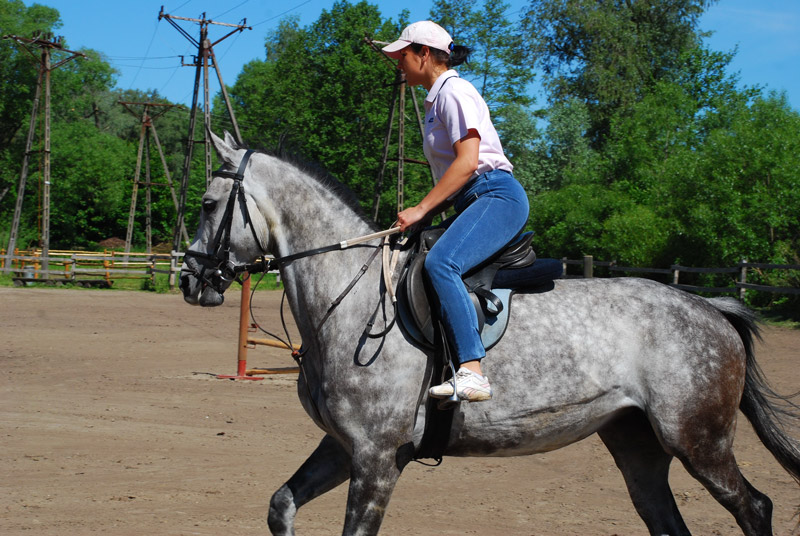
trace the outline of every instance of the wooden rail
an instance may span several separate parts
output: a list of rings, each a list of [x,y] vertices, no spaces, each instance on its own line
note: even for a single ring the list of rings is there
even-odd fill
[[[769,270],[789,270],[800,271],[800,265],[786,264],[753,263],[743,260],[737,266],[712,268],[698,267],[689,267],[676,264],[666,268],[651,268],[620,266],[614,261],[595,261],[591,255],[587,255],[582,259],[578,260],[562,259],[564,278],[579,278],[594,277],[594,267],[604,267],[611,273],[616,272],[638,274],[671,275],[671,280],[666,283],[671,286],[693,292],[722,293],[736,293],[740,299],[744,297],[746,290],[785,294],[800,294],[800,287],[779,287],[755,284],[747,282],[748,269]],[[709,287],[690,285],[680,283],[680,273],[699,273],[738,274],[732,286],[722,287]],[[583,275],[571,275],[567,273],[568,266],[583,266]]]
[[[9,256],[0,248],[0,270],[14,274],[15,283],[23,284],[27,282],[70,283],[85,286],[111,286],[116,279],[150,279],[154,284],[156,274],[169,274],[169,289],[174,289],[184,253],[159,254],[129,253],[107,251],[101,252],[68,251],[50,250],[48,257],[42,257],[40,250],[15,250],[14,255]],[[666,268],[656,268],[621,266],[614,261],[597,261],[589,254],[582,259],[574,260],[562,258],[564,278],[594,278],[595,268],[605,268],[611,273],[671,275],[666,284],[692,292],[725,293],[737,294],[741,300],[747,290],[775,293],[800,295],[800,287],[779,287],[756,284],[747,281],[748,270],[787,270],[800,271],[800,265],[788,264],[774,264],[742,261],[737,266],[712,268],[683,266],[676,264]],[[680,273],[700,273],[737,274],[729,287],[710,287],[690,285],[680,282]],[[582,274],[578,275],[568,273],[568,266],[582,266]],[[47,264],[48,270],[42,269]]]
[[[148,279],[154,284],[156,274],[168,274],[170,289],[174,288],[177,274],[180,270],[183,254],[174,252],[170,254],[125,253],[112,251],[96,252],[50,250],[47,257],[42,256],[41,250],[33,250],[27,251],[15,250],[14,255],[6,255],[5,250],[0,250],[0,270],[12,274],[15,284],[21,285],[33,282],[45,282],[51,284],[60,284],[69,283],[81,286],[106,287],[112,286],[114,280],[125,279]],[[46,270],[42,266],[49,266]]]

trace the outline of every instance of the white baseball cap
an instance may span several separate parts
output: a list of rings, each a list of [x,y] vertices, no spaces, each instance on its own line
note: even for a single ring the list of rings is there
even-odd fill
[[[441,50],[449,54],[453,43],[452,38],[446,30],[434,22],[425,20],[413,23],[406,27],[401,34],[399,39],[381,49],[390,57],[397,59],[400,57],[400,51],[413,43],[424,45]]]

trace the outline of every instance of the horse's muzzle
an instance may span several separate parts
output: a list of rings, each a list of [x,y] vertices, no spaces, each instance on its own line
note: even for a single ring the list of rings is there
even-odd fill
[[[206,278],[198,276],[197,270],[184,263],[180,275],[180,281],[179,286],[186,302],[192,305],[200,305],[206,307],[211,307],[221,305],[224,301],[224,289],[218,290],[208,283]]]

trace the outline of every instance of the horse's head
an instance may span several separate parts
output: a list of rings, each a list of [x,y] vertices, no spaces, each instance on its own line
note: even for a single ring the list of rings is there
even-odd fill
[[[180,277],[180,287],[187,302],[194,305],[215,306],[222,304],[224,299],[223,294],[235,278],[239,268],[252,262],[266,253],[269,237],[267,223],[257,206],[253,193],[258,191],[250,171],[253,166],[249,161],[252,152],[241,148],[227,131],[224,141],[209,131],[214,146],[224,165],[216,173],[203,198],[199,224],[194,240],[185,255]]]

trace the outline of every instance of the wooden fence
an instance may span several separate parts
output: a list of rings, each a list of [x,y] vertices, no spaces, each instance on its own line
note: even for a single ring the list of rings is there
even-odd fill
[[[50,284],[68,283],[84,286],[112,286],[114,279],[150,279],[154,284],[156,274],[169,274],[169,287],[174,289],[184,253],[159,254],[129,253],[107,251],[100,253],[50,250],[48,258],[44,258],[39,250],[23,251],[17,250],[13,256],[6,256],[5,250],[0,250],[0,270],[11,273],[16,284],[22,285],[29,282],[46,282]],[[671,286],[692,292],[723,293],[736,294],[741,300],[747,290],[786,294],[800,294],[800,287],[778,287],[747,283],[748,270],[800,270],[800,265],[756,263],[744,261],[733,267],[715,268],[701,268],[673,265],[668,268],[647,268],[620,266],[613,261],[609,262],[597,261],[588,255],[579,260],[562,259],[565,278],[594,277],[594,267],[606,268],[610,274],[656,276],[664,276],[665,282]],[[680,283],[680,274],[701,273],[732,274],[732,285],[724,287],[705,287]],[[582,266],[582,274],[569,274],[568,266]]]
[[[667,284],[671,286],[692,292],[721,293],[737,294],[742,300],[747,290],[786,294],[800,294],[800,287],[778,287],[754,284],[747,282],[748,269],[767,270],[795,270],[800,271],[800,265],[782,264],[753,263],[743,260],[735,267],[709,268],[688,267],[679,265],[673,265],[668,268],[645,268],[621,266],[617,265],[615,261],[595,261],[591,255],[586,255],[580,260],[570,260],[563,257],[562,262],[565,278],[589,278],[594,277],[594,267],[605,267],[610,273],[666,275],[668,279]],[[690,285],[680,283],[680,273],[731,274],[736,274],[731,286],[723,287],[709,287]],[[582,266],[584,272],[579,275],[567,273],[570,265]]]
[[[102,252],[66,251],[50,250],[48,257],[43,257],[40,249],[27,251],[15,250],[14,255],[8,256],[4,250],[0,250],[0,270],[6,273],[11,273],[15,284],[21,286],[27,283],[42,282],[49,284],[72,284],[89,287],[111,287],[114,280],[127,279],[148,279],[155,284],[156,274],[168,274],[170,288],[174,290],[176,278],[182,262],[183,253],[162,254],[128,253],[109,251]]]

